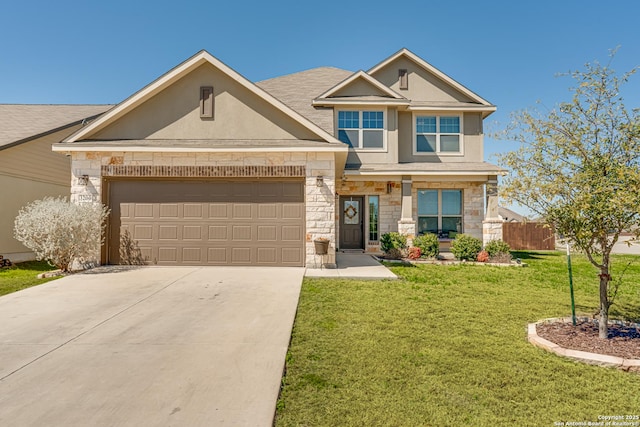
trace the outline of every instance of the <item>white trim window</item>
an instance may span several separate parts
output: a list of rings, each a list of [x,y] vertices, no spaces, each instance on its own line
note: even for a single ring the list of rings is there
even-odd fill
[[[385,113],[381,110],[340,110],[337,115],[338,125],[337,127],[339,140],[346,143],[355,149],[372,150],[384,151],[386,146],[385,125]]]
[[[462,116],[457,115],[453,116],[445,115],[416,115],[414,122],[414,154],[421,155],[431,155],[435,154],[454,155],[458,155],[463,154]]]

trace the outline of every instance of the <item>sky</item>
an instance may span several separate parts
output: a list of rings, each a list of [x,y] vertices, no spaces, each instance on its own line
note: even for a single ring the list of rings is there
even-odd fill
[[[611,66],[621,73],[640,64],[640,1],[620,0],[606,4],[600,0],[539,0],[527,2],[512,0],[403,1],[353,0],[190,1],[142,0],[76,1],[20,1],[2,2],[0,11],[0,103],[49,104],[110,104],[119,102],[202,49],[206,50],[250,80],[257,81],[321,66],[332,66],[354,71],[368,69],[404,47],[497,106],[498,110],[484,121],[487,134],[501,129],[508,124],[512,112],[529,108],[548,109],[571,98],[572,79],[556,75],[581,68],[589,61],[607,62],[610,49],[621,46]],[[485,136],[485,160],[496,163],[493,154],[518,148],[514,143]],[[640,75],[635,75],[624,91],[627,107],[640,107]]]

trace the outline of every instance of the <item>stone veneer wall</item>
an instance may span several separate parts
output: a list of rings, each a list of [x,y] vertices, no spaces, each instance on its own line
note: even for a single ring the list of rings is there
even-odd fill
[[[71,201],[78,203],[97,203],[102,201],[101,185],[102,181],[102,166],[113,165],[136,166],[222,166],[252,167],[267,166],[305,166],[306,238],[306,267],[318,267],[313,240],[318,237],[326,237],[330,239],[329,254],[323,258],[324,264],[335,265],[335,180],[335,162],[333,153],[294,152],[286,153],[176,153],[128,152],[72,152],[72,164]],[[316,187],[316,176],[323,176],[323,187]],[[86,174],[90,180],[85,186],[80,178]],[[241,169],[237,174],[244,176]],[[133,178],[141,175],[129,175]],[[197,167],[193,169],[197,174]],[[98,248],[95,254],[99,254]]]
[[[449,182],[445,181],[439,182],[424,182],[414,181],[412,184],[412,209],[414,217],[417,221],[417,191],[421,189],[458,189],[463,190],[463,232],[480,239],[483,239],[484,201],[484,183],[480,182]]]
[[[379,195],[379,236],[385,233],[393,231],[398,231],[398,221],[401,215],[401,204],[402,200],[401,191],[401,181],[391,182],[391,193],[387,193],[387,183],[391,181],[350,181],[338,182],[337,192],[340,196],[359,195],[357,196]],[[367,205],[365,211],[365,243],[366,251],[371,252],[379,252],[379,242],[369,242],[368,223],[368,204],[365,197],[365,205]],[[339,216],[341,207],[337,207],[335,215],[335,222],[337,225],[337,232],[340,233],[339,226],[340,221]]]

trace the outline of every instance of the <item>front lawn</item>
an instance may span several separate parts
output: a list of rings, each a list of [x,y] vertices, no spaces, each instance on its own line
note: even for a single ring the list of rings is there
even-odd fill
[[[559,253],[516,253],[529,265],[526,269],[464,265],[449,266],[431,265],[390,267],[402,279],[395,281],[368,281],[325,279],[305,279],[287,361],[287,368],[277,412],[276,425],[332,426],[339,425],[384,426],[552,426],[557,422],[597,422],[600,415],[640,415],[640,375],[577,363],[546,352],[526,342],[526,324],[540,319],[570,315],[570,301],[565,257]],[[614,274],[621,269],[620,260],[635,261],[626,273],[626,282],[610,314],[640,320],[640,257],[615,257]],[[591,315],[597,311],[597,274],[584,257],[573,257],[576,303],[578,314]]]
[[[40,273],[55,269],[43,261],[33,261],[16,264],[10,268],[0,268],[0,296],[26,288],[44,283],[56,279],[57,277],[52,278],[38,279],[36,276]]]

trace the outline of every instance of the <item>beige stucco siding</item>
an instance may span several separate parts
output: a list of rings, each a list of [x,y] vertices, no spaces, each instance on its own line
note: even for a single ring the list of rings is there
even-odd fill
[[[67,184],[63,185],[34,181],[33,180],[0,174],[0,254],[15,262],[34,259],[33,253],[31,252],[19,242],[13,238],[13,231],[15,218],[21,208],[34,201],[49,196],[63,196],[68,198],[69,194],[69,173],[67,170]]]
[[[64,138],[79,128],[79,126],[75,126],[15,146],[0,150],[0,175],[24,178],[42,182],[68,186],[70,178],[70,160],[62,154],[52,152],[51,146]]]
[[[414,62],[404,57],[400,57],[371,75],[389,87],[403,96],[414,101],[447,102],[474,102],[470,98],[450,86],[439,78],[428,72]],[[408,73],[408,89],[404,90],[399,88],[398,69],[406,69]]]
[[[124,139],[318,139],[318,136],[259,97],[211,65],[204,64],[109,126],[91,136],[91,139],[103,140]],[[214,118],[201,118],[199,110],[200,90],[201,86],[214,86]]]
[[[330,96],[335,97],[343,97],[366,96],[383,96],[388,97],[388,94],[377,88],[370,83],[361,78],[353,81],[345,87],[337,91]]]

